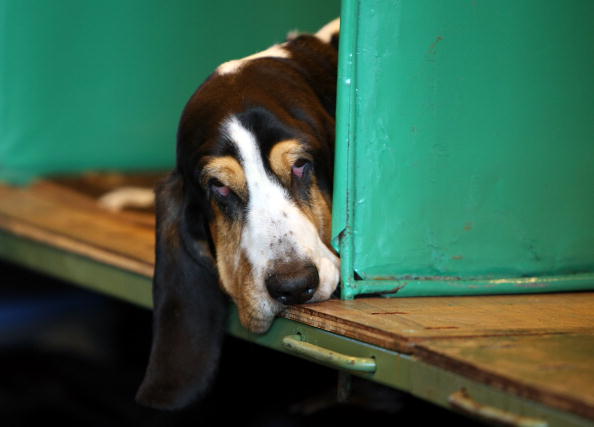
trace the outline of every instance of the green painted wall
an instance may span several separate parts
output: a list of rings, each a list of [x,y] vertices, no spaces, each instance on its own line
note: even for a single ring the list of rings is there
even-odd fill
[[[345,1],[347,7],[355,10],[350,20],[343,15],[341,48],[352,42],[350,52],[341,52],[342,81],[338,84],[342,103],[350,102],[339,117],[339,151],[353,150],[349,167],[346,154],[337,168],[336,201],[350,213],[336,212],[335,236],[346,229],[352,238],[352,270],[363,279],[392,279],[418,277],[442,279],[516,277],[594,272],[594,2],[584,0],[462,1],[410,0],[398,1]]]
[[[314,31],[339,14],[339,2],[335,0],[256,1],[126,0],[87,1],[71,0],[0,0],[0,179],[21,183],[41,174],[71,172],[93,169],[141,170],[169,168],[173,163],[176,126],[183,106],[196,87],[219,63],[253,53],[283,40],[288,30]]]

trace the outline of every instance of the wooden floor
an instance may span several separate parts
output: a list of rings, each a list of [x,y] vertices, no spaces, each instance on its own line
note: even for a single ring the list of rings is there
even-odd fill
[[[96,192],[96,188],[102,188],[106,191],[111,187],[117,187],[118,179],[90,175],[87,180],[75,180],[40,181],[28,187],[17,188],[0,185],[0,228],[17,235],[38,241],[140,274],[151,277],[153,272],[154,260],[154,215],[149,212],[126,212],[114,214],[98,207],[96,200],[87,194]]]
[[[533,400],[594,420],[594,293],[580,293],[466,297],[384,298],[360,298],[354,301],[333,300],[322,303],[298,306],[285,311],[283,317],[388,349],[408,354],[428,363]],[[41,181],[23,189],[0,185],[0,231],[32,240],[148,277],[152,275],[154,260],[154,218],[152,212],[136,212],[112,213],[98,207],[95,198],[101,192],[126,182],[126,177],[89,176],[75,181],[67,180]],[[136,180],[135,184],[151,185],[155,180],[154,176]]]

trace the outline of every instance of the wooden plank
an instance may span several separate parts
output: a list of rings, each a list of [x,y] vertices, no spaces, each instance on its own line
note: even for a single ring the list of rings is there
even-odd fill
[[[419,344],[415,352],[419,358],[433,365],[495,387],[511,393],[589,418],[594,419],[594,332],[590,333],[528,336],[497,337],[431,340]]]
[[[138,221],[136,214],[133,218],[126,214],[112,213],[99,208],[93,199],[67,191],[51,183],[41,181],[29,187],[19,188],[0,185],[0,227],[8,232],[66,250],[150,277],[154,267],[154,220],[151,214],[145,214],[146,220]]]
[[[98,198],[107,192],[118,187],[111,188],[107,186],[112,182],[120,182],[117,180],[109,180],[105,183],[101,182],[95,182],[96,180],[86,179],[81,182],[77,179],[59,181],[40,181],[34,186],[34,191],[43,193],[45,198],[50,198],[64,206],[70,207],[77,210],[83,209],[103,215],[107,212],[97,204]],[[155,225],[155,218],[152,206],[146,209],[140,210],[127,209],[115,214],[120,222],[126,222],[140,225],[154,229]],[[144,187],[151,189],[150,184]],[[93,182],[95,187],[91,186]],[[105,187],[105,191],[101,190]]]
[[[364,298],[351,301],[333,300],[317,304],[308,304],[291,308],[284,313],[284,317],[387,348],[406,353],[413,353],[415,343],[430,339],[487,336],[537,335],[587,331],[594,331],[594,292],[572,293],[461,297],[383,298]]]
[[[107,192],[122,187],[130,187],[153,188],[157,182],[161,180],[167,173],[166,171],[153,173],[149,172],[143,173],[102,172],[96,172],[90,171],[80,175],[72,176],[68,175],[64,176],[54,176],[48,181],[55,184],[62,189],[70,189],[77,193],[95,200]]]

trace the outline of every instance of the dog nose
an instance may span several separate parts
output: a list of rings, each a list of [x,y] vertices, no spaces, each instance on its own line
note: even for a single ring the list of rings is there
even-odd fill
[[[311,264],[295,263],[285,263],[275,267],[274,273],[269,276],[265,281],[266,286],[270,296],[285,305],[298,304],[303,303],[311,299],[317,289],[319,282],[319,278],[318,271],[315,265]]]

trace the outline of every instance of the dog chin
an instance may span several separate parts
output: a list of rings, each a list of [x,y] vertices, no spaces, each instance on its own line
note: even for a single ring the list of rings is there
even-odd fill
[[[239,315],[241,324],[252,333],[262,334],[268,331],[277,315],[287,307],[279,303],[270,300],[266,310],[257,309],[251,308],[243,309],[239,306]]]
[[[277,315],[289,307],[271,298],[265,290],[265,286],[262,280],[256,275],[247,287],[257,290],[246,295],[242,298],[233,298],[238,308],[240,322],[245,328],[254,333],[262,334],[268,331]],[[338,285],[340,278],[340,259],[327,251],[322,256],[318,257],[315,263],[318,269],[320,282],[317,290],[311,299],[305,303],[315,303],[325,301],[331,298]],[[256,286],[259,282],[260,286]]]

